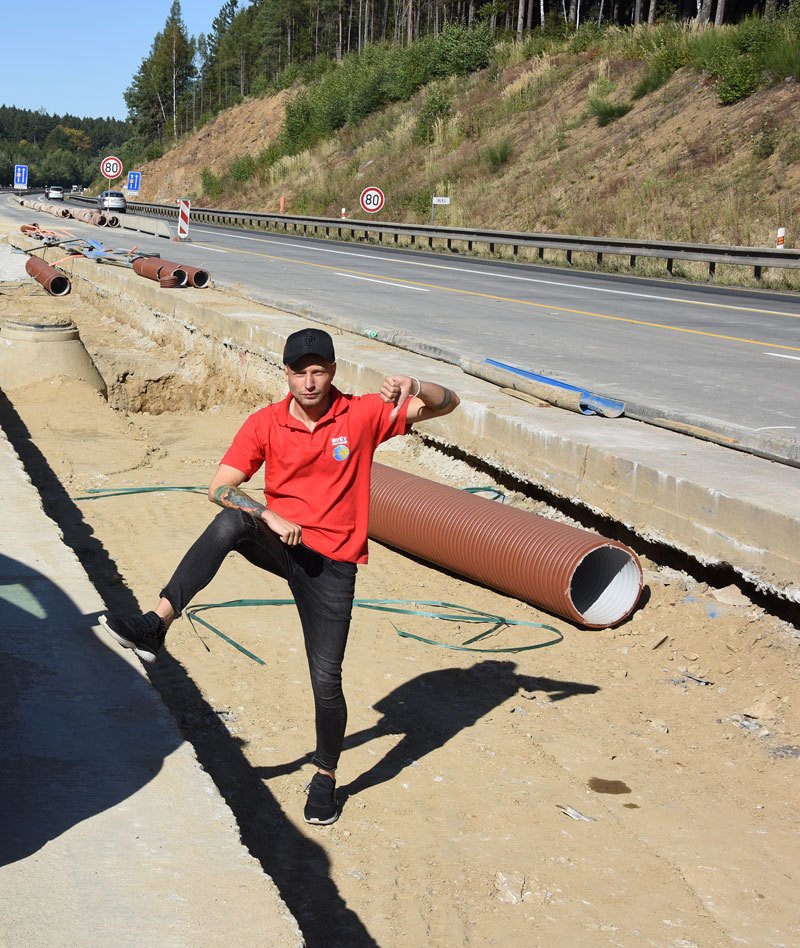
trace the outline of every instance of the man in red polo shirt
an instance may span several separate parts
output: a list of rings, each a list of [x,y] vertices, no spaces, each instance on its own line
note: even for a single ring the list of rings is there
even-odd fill
[[[375,449],[384,441],[407,432],[413,423],[450,413],[459,403],[458,395],[439,384],[401,375],[385,377],[379,393],[357,396],[343,394],[332,385],[336,370],[334,346],[329,333],[310,327],[289,335],[283,353],[284,371],[289,390],[287,397],[252,414],[240,428],[209,486],[209,499],[223,508],[183,558],[162,592],[156,610],[134,617],[103,615],[99,621],[115,640],[147,662],[155,661],[168,629],[195,595],[214,578],[228,552],[237,551],[255,565],[287,579],[301,620],[315,704],[316,748],[311,761],[318,767],[309,785],[304,817],[308,823],[328,825],[340,815],[335,797],[335,775],[343,744],[347,712],[342,686],[342,667],[354,598],[357,564],[366,562],[371,466]],[[264,465],[266,502],[259,503],[239,488]]]

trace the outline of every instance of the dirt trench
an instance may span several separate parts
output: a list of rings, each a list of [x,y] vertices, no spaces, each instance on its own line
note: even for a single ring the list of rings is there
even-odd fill
[[[179,620],[150,676],[236,816],[244,842],[274,879],[311,946],[398,946],[783,945],[800,943],[800,911],[797,907],[800,720],[797,707],[799,630],[748,599],[738,587],[715,588],[692,573],[643,556],[647,591],[637,612],[618,629],[593,633],[372,542],[370,563],[359,570],[359,597],[444,601],[556,627],[565,637],[559,646],[514,654],[456,652],[400,637],[392,625],[452,643],[472,630],[442,629],[432,620],[355,610],[345,672],[350,718],[339,780],[343,817],[330,828],[311,828],[302,822],[303,788],[311,773],[312,711],[297,618],[290,604],[231,609],[203,614],[230,637],[266,662],[261,666],[208,630]],[[106,300],[78,287],[58,311],[74,320],[109,389],[109,399],[63,377],[0,395],[0,420],[43,498],[111,610],[149,608],[178,559],[215,512],[200,494],[165,491],[86,500],[86,488],[205,485],[247,412],[283,392],[279,370],[246,376],[235,354],[193,349],[170,332],[145,336]],[[545,504],[492,479],[463,460],[446,457],[414,435],[382,446],[379,461],[460,487],[493,486],[507,492],[506,502],[545,514]],[[289,597],[280,582],[232,556],[200,599],[211,602],[254,597],[277,600]],[[0,318],[52,311],[53,301],[24,286],[0,295]],[[490,648],[532,643],[539,631],[516,629],[493,638]]]

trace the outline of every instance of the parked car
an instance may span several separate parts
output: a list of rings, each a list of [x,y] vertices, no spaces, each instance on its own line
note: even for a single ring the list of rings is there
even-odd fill
[[[64,200],[64,194],[63,187],[59,186],[49,186],[45,192],[45,196],[50,200]]]
[[[119,213],[125,213],[127,208],[126,200],[123,194],[119,191],[105,190],[99,194],[97,201],[97,205],[100,210],[110,210]]]

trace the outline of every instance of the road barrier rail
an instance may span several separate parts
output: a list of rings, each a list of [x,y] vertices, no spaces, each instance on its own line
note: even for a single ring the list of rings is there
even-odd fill
[[[539,258],[543,260],[545,249],[564,252],[568,264],[572,264],[574,253],[593,253],[600,265],[605,255],[627,256],[632,269],[638,256],[665,259],[667,271],[672,274],[675,259],[707,263],[709,280],[714,278],[717,265],[752,267],[755,279],[760,279],[764,268],[800,269],[800,250],[685,243],[679,242],[545,234],[448,227],[340,218],[319,218],[192,207],[191,221],[260,230],[275,230],[315,237],[362,240],[376,237],[380,244],[388,237],[396,245],[402,236],[413,245],[434,250],[434,241],[444,244],[449,251],[457,252],[457,244],[466,244],[467,252],[472,252],[476,245],[487,246],[489,254],[494,255],[496,246],[510,246],[515,256],[521,247],[537,249]],[[178,220],[178,205],[129,202],[129,207],[139,213]],[[71,195],[70,199],[94,203],[95,199]]]

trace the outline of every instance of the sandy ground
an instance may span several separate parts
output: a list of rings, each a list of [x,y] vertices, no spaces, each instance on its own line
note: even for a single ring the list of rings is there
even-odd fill
[[[737,588],[715,589],[688,573],[643,559],[648,590],[634,616],[618,629],[592,633],[372,543],[370,563],[359,572],[360,597],[447,601],[509,617],[553,625],[565,636],[561,645],[528,652],[485,654],[446,650],[399,637],[392,625],[455,643],[470,632],[427,620],[355,609],[345,670],[350,718],[339,780],[343,817],[330,828],[307,827],[301,818],[313,736],[307,675],[294,608],[280,605],[205,612],[204,616],[266,663],[262,666],[203,627],[177,621],[151,678],[236,814],[244,841],[276,882],[311,946],[355,946],[800,945],[798,822],[800,733],[797,629],[749,601]],[[90,487],[205,485],[239,423],[254,405],[235,400],[158,414],[158,398],[139,398],[160,363],[166,376],[180,355],[154,347],[78,292],[55,302],[31,283],[0,283],[0,317],[72,318],[109,386],[113,403],[147,407],[150,411],[122,411],[77,382],[56,378],[0,395],[0,422],[15,444],[47,505],[111,609],[151,608],[162,583],[215,510],[200,494],[163,491],[91,500],[77,499]],[[457,486],[492,483],[462,463],[435,454],[412,437],[382,447],[378,460]],[[200,601],[287,597],[282,583],[232,556]],[[493,647],[536,642],[542,630],[521,628],[490,640]],[[534,503],[515,493],[508,501],[534,510]]]

